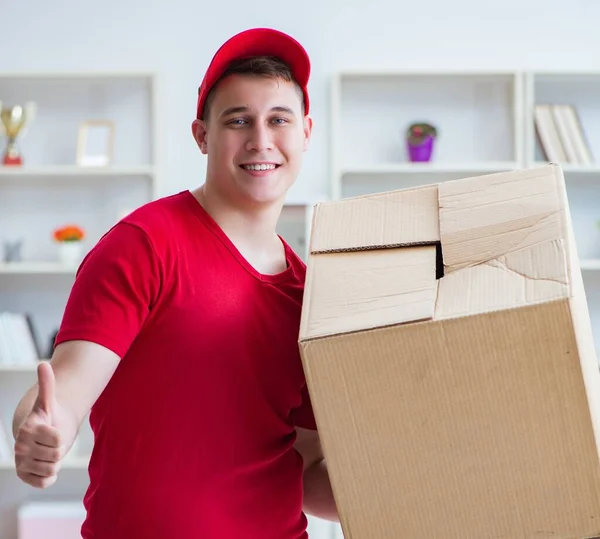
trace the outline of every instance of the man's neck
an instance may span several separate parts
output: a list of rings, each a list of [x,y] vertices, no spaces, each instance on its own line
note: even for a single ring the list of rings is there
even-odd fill
[[[276,233],[276,228],[280,213],[282,204],[248,207],[237,206],[223,200],[219,193],[205,184],[191,192],[198,202],[255,268],[262,273],[276,273],[285,269],[285,253],[283,247]]]
[[[215,190],[205,184],[193,191],[195,197],[209,215],[216,221],[226,234],[239,238],[246,238],[259,245],[267,243],[272,244],[281,210],[281,205],[268,205],[251,207],[233,204],[226,200]]]

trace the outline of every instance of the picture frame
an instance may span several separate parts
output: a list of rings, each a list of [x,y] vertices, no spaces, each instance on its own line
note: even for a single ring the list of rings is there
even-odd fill
[[[108,120],[89,120],[82,123],[79,128],[77,146],[76,163],[80,166],[107,166],[113,163],[115,127],[114,121]]]

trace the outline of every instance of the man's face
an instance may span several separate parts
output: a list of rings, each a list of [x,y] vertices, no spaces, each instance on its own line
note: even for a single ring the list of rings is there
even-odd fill
[[[246,75],[231,75],[222,81],[214,92],[206,122],[194,121],[194,133],[200,148],[208,157],[207,181],[212,181],[221,194],[236,203],[255,204],[273,203],[281,200],[296,178],[300,168],[303,152],[307,149],[312,129],[312,120],[302,113],[302,98],[295,84],[284,80]]]

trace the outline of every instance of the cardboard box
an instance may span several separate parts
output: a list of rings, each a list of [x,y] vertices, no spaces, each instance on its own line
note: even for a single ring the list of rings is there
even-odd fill
[[[599,447],[600,377],[561,168],[549,166],[464,179],[422,187],[319,204],[315,207],[300,335],[300,349],[321,438],[346,539],[588,538],[600,535],[600,466]]]

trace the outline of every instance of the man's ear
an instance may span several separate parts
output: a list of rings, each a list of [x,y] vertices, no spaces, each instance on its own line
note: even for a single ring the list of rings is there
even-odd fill
[[[310,116],[306,115],[303,122],[304,134],[304,140],[303,149],[305,152],[308,148],[312,134],[313,122],[312,118]]]
[[[203,120],[195,119],[192,123],[192,133],[195,140],[202,154],[207,154],[207,129],[206,124]]]

